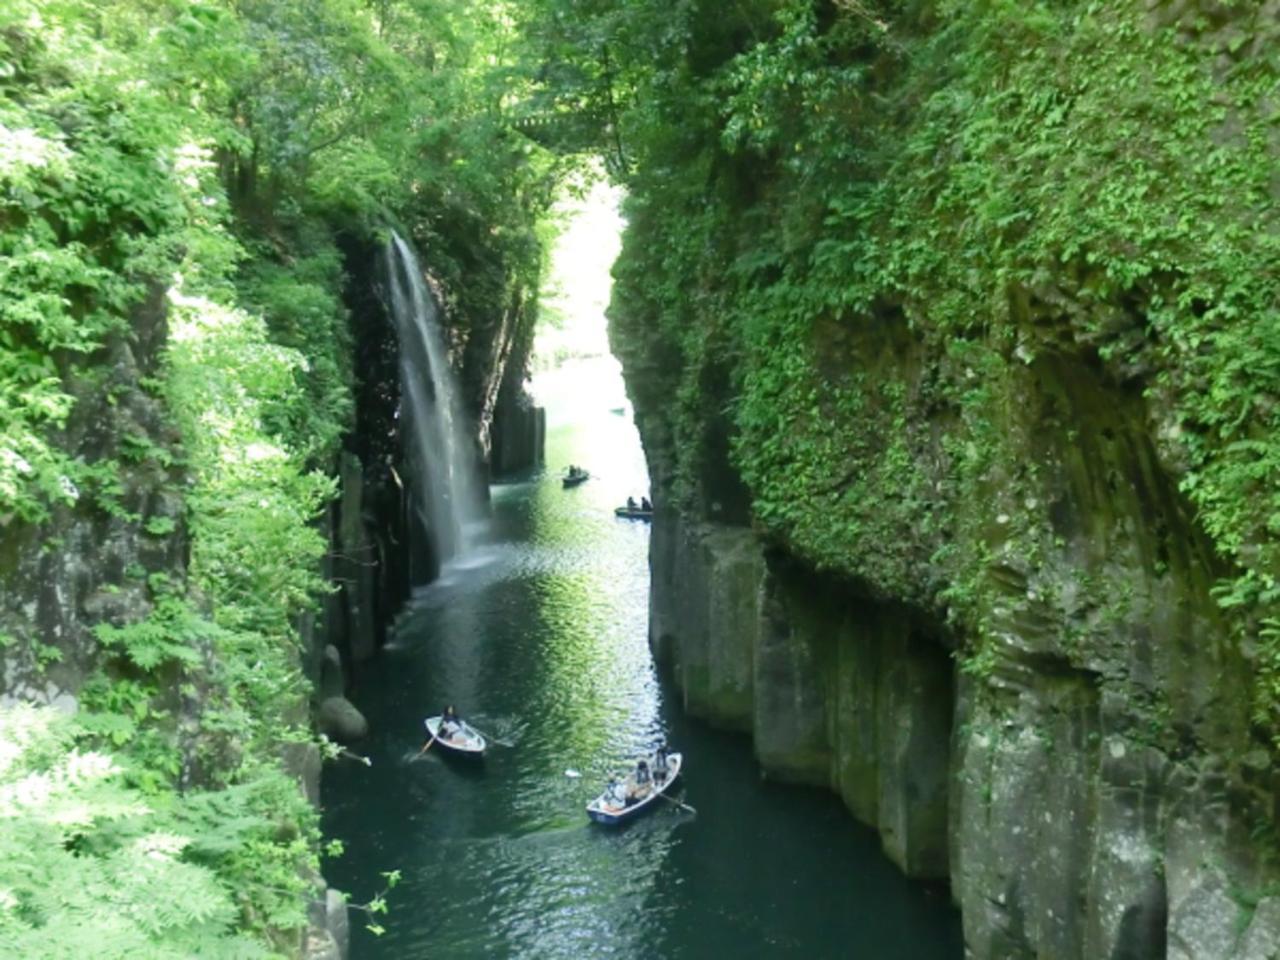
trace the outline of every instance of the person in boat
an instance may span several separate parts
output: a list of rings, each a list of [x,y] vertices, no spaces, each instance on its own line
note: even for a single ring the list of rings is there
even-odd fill
[[[668,747],[664,744],[659,746],[655,754],[653,769],[653,777],[656,783],[661,783],[666,780],[669,773],[668,752]]]
[[[606,805],[616,807],[622,807],[626,806],[627,800],[625,791],[622,784],[616,776],[611,776],[604,792],[604,801]]]
[[[454,706],[450,703],[445,709],[442,714],[437,735],[442,738],[448,740],[453,738],[461,730],[461,724]]]
[[[641,500],[640,510],[647,512],[652,512],[653,508],[651,503],[647,497],[642,497]]]
[[[638,761],[634,777],[633,799],[639,800],[648,794],[652,787],[652,776],[648,761],[642,758]]]
[[[637,507],[634,497],[628,496],[626,503],[627,509],[631,511],[636,511]]]

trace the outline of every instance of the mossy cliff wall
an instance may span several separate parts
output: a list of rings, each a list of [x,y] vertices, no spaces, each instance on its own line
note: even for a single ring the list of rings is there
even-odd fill
[[[1146,5],[791,4],[773,25],[718,23],[733,57],[712,68],[693,44],[681,81],[729,92],[722,105],[659,134],[679,105],[656,82],[636,123],[648,138],[634,181],[610,324],[650,463],[654,494],[652,641],[694,713],[751,733],[766,772],[838,790],[855,816],[879,828],[888,854],[912,875],[949,878],[973,958],[1264,958],[1280,949],[1276,654],[1276,338],[1275,133],[1274,5],[1152,2]]]

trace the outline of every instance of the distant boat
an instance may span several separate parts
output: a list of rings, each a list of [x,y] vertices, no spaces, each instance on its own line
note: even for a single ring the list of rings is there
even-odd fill
[[[674,783],[680,773],[682,765],[682,753],[669,753],[667,757],[668,775],[660,781],[655,779],[646,795],[628,804],[618,804],[606,791],[587,805],[586,811],[590,819],[595,822],[608,825],[616,825],[634,817],[653,803]],[[623,789],[629,793],[636,786],[633,772],[623,783]],[[652,758],[647,758],[650,762],[652,770]]]
[[[633,508],[631,507],[622,506],[615,508],[615,515],[621,518],[651,521],[653,516],[652,509],[647,510],[637,507]]]
[[[457,721],[459,730],[449,737],[440,737],[438,733],[442,717],[437,716],[425,719],[424,724],[429,734],[440,746],[459,754],[479,757],[485,752],[486,740],[481,734],[462,720]]]
[[[627,409],[623,406],[611,408],[610,412],[620,416],[625,415]]]
[[[589,472],[584,469],[575,474],[567,474],[562,478],[563,487],[568,488],[576,486],[586,481],[590,476]]]

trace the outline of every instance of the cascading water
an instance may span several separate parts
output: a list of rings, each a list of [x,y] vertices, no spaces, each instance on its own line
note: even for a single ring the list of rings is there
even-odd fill
[[[476,462],[448,355],[438,321],[439,310],[411,246],[395,232],[386,247],[391,313],[396,325],[400,349],[402,427],[411,441],[416,469],[408,481],[413,491],[418,518],[430,537],[438,563],[467,552],[486,513]]]

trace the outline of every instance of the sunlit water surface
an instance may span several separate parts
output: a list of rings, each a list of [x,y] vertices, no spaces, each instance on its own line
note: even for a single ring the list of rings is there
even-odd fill
[[[404,880],[390,895],[383,937],[372,937],[354,911],[352,958],[689,958],[844,957],[871,960],[951,960],[962,955],[958,922],[943,893],[909,883],[883,858],[875,834],[853,822],[833,795],[762,782],[745,737],[715,732],[681,715],[675,690],[656,675],[647,646],[648,526],[614,518],[612,507],[647,491],[643,455],[624,400],[614,364],[599,360],[545,378],[541,396],[550,408],[546,474],[492,489],[493,520],[487,544],[448,569],[439,581],[420,591],[395,626],[388,649],[358,676],[352,695],[374,730],[361,749],[374,761],[371,769],[347,760],[329,766],[324,779],[325,832],[345,840],[346,854],[325,867],[329,881],[361,901],[379,889],[379,871],[400,870]],[[609,770],[665,739],[687,756],[682,798],[697,809],[696,817],[667,804],[620,830],[589,824],[583,809]],[[511,747],[494,746],[480,764],[454,760],[436,748],[415,759],[425,739],[421,720],[448,704]],[[576,489],[563,490],[557,476],[570,461],[591,469],[593,479]]]

